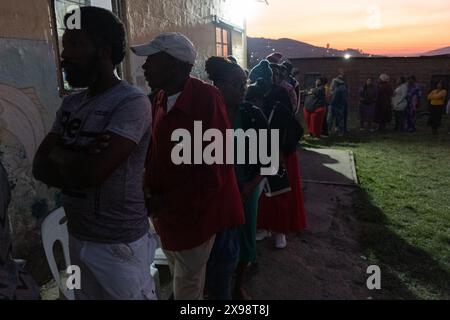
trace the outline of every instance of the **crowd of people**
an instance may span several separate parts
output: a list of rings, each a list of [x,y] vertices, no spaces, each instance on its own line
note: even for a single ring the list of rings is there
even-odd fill
[[[149,270],[157,247],[161,246],[167,258],[173,280],[173,298],[177,300],[214,300],[251,299],[244,281],[257,260],[257,242],[273,236],[275,249],[286,249],[288,234],[303,231],[307,225],[302,188],[298,144],[304,130],[297,119],[304,96],[303,115],[310,135],[317,138],[336,132],[341,136],[347,132],[348,104],[348,89],[343,71],[330,84],[326,78],[318,78],[313,89],[303,91],[294,76],[293,66],[278,53],[273,53],[248,72],[232,57],[209,57],[204,66],[212,85],[190,75],[197,56],[195,45],[181,33],[162,33],[148,43],[131,47],[133,53],[146,59],[142,69],[151,91],[148,95],[116,76],[115,69],[124,59],[126,52],[126,33],[123,23],[110,11],[94,7],[82,7],[81,12],[81,30],[66,30],[63,37],[62,65],[67,82],[78,91],[64,98],[51,130],[40,145],[33,163],[33,175],[39,181],[61,190],[64,209],[67,217],[71,263],[81,269],[81,289],[74,291],[78,300],[117,299],[156,300],[155,285]],[[204,130],[213,129],[224,134],[229,129],[278,131],[279,135],[278,147],[267,146],[280,155],[280,167],[270,176],[261,176],[262,163],[175,164],[172,160],[174,142],[171,135],[180,128],[194,136],[195,124],[200,120]],[[395,90],[391,87],[389,76],[382,74],[377,84],[369,78],[360,91],[361,130],[385,129],[394,114],[396,130],[415,132],[416,111],[421,92],[414,78],[398,80]],[[11,298],[36,296],[36,284],[12,259],[7,214],[9,191],[5,172],[0,165],[0,274],[2,279],[9,279],[9,284],[0,286],[0,297]],[[447,93],[440,82],[428,97],[430,104],[430,123],[435,133],[440,125]],[[15,286],[19,282],[28,283],[32,294],[18,293]],[[247,146],[246,153],[255,152]]]
[[[423,92],[421,86],[417,83],[416,79],[413,75],[407,79],[403,77],[398,78],[396,82],[396,86],[393,88],[390,82],[390,77],[385,74],[380,75],[378,83],[374,83],[373,79],[368,79],[365,85],[361,88],[359,93],[360,101],[360,108],[361,130],[373,130],[372,125],[373,121],[378,124],[378,130],[385,130],[387,124],[394,120],[394,131],[416,132],[417,113],[419,105]],[[447,90],[445,90],[443,81],[438,81],[433,89],[427,97],[429,104],[428,112],[429,116],[428,126],[430,126],[433,134],[438,134],[438,130],[441,125],[443,115],[446,113],[450,114],[450,100],[446,109]]]
[[[173,279],[173,298],[177,300],[200,300],[206,298],[214,300],[249,299],[244,280],[251,266],[256,263],[256,242],[273,234],[274,246],[280,250],[287,246],[286,234],[304,230],[306,221],[297,147],[304,130],[294,116],[298,109],[299,85],[290,75],[293,66],[274,55],[249,72],[243,69],[233,57],[211,57],[206,62],[205,68],[212,85],[190,75],[198,54],[193,43],[181,33],[162,33],[147,44],[130,47],[133,53],[146,59],[142,69],[151,91],[148,95],[116,76],[115,69],[127,53],[124,24],[110,11],[95,7],[81,7],[81,29],[67,29],[63,36],[62,66],[67,81],[76,92],[64,98],[51,130],[39,147],[33,162],[33,177],[49,186],[60,189],[67,220],[71,264],[79,267],[81,272],[81,288],[75,290],[75,298],[81,300],[116,299],[156,300],[155,287],[150,271],[156,249],[160,244],[167,258]],[[213,129],[224,134],[227,129],[247,129],[278,131],[278,144],[267,146],[280,155],[279,169],[270,176],[261,176],[263,163],[175,164],[172,160],[173,147],[172,133],[181,128],[194,136],[195,123],[200,121],[204,130]],[[8,273],[13,280],[11,288],[17,283],[9,246],[1,249],[0,274]],[[6,173],[0,170],[2,199],[7,199]],[[11,300],[15,297],[14,289],[4,293],[0,287],[0,293]],[[9,239],[9,229],[0,229],[2,238]],[[1,202],[0,213],[6,215],[7,203]],[[247,147],[246,152],[256,152]]]
[[[408,78],[400,77],[396,82],[396,86],[392,86],[390,77],[386,74],[381,74],[377,80],[369,78],[359,90],[359,108],[360,130],[372,132],[386,130],[388,124],[394,121],[394,131],[415,132],[419,105],[424,91],[414,76]],[[343,71],[329,84],[327,79],[323,77],[316,80],[316,85],[313,89],[302,91],[305,95],[304,104],[304,118],[311,136],[316,138],[325,137],[334,132],[343,137],[348,132],[347,125],[349,98],[349,91]],[[427,97],[429,104],[427,113],[429,117],[428,124],[431,128],[434,135],[438,134],[438,130],[442,123],[442,118],[445,113],[450,116],[450,101],[443,81],[438,81]]]

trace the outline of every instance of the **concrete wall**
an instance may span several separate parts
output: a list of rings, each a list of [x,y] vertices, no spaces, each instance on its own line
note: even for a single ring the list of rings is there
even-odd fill
[[[44,0],[29,0],[15,1],[3,0],[0,5],[0,158],[7,170],[11,181],[13,200],[10,207],[10,213],[14,242],[19,255],[27,252],[36,243],[39,218],[45,215],[57,205],[58,196],[56,192],[37,182],[32,178],[31,169],[32,161],[37,148],[45,135],[49,130],[60,101],[58,86],[55,55],[51,28],[48,2]]]
[[[0,158],[7,168],[13,189],[13,199],[10,209],[11,222],[16,252],[21,256],[33,255],[39,246],[39,221],[48,213],[60,205],[58,192],[37,182],[32,178],[31,167],[33,158],[37,148],[51,126],[61,102],[58,77],[56,39],[52,27],[51,0],[1,0],[0,7]],[[226,19],[239,0],[122,0],[123,17],[128,30],[129,42],[132,45],[148,41],[162,31],[179,31],[190,37],[199,50],[199,57],[194,69],[195,75],[205,78],[204,63],[208,57],[216,54],[214,15]],[[148,90],[142,75],[141,67],[143,60],[128,52],[125,65],[125,78],[143,89]],[[233,31],[233,53],[242,65],[246,66],[246,37],[244,33]],[[46,264],[39,262],[35,267],[39,273]]]
[[[150,0],[126,0],[124,15],[127,21],[130,45],[134,45],[147,42],[161,32],[166,31],[181,32],[190,38],[198,49],[198,58],[193,73],[197,76],[206,79],[204,64],[207,58],[216,54],[215,36],[215,26],[213,22],[213,15],[225,18],[232,13],[233,6],[237,4],[236,0],[174,0],[168,1]],[[141,69],[144,59],[129,53],[128,59],[129,63],[129,75],[131,82],[148,91]],[[246,34],[233,30],[232,35],[233,54],[241,65],[246,67],[247,61]]]
[[[343,69],[347,78],[350,91],[350,107],[357,108],[359,100],[358,93],[359,89],[369,77],[376,79],[383,73],[390,75],[392,84],[395,85],[396,79],[402,76],[408,77],[412,75],[416,76],[418,82],[424,86],[424,93],[427,93],[430,89],[431,78],[435,75],[450,75],[450,56],[438,56],[436,57],[393,58],[352,58],[348,60],[341,58],[317,58],[291,59],[293,64],[300,72],[298,79],[303,85],[305,77],[308,73],[318,73],[326,77],[330,80],[338,75],[340,69]]]

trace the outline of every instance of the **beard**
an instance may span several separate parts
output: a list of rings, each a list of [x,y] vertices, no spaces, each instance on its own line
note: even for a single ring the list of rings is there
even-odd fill
[[[69,84],[72,88],[86,88],[90,86],[94,82],[97,77],[98,71],[98,66],[97,59],[93,58],[85,65],[81,66],[76,64],[65,60],[61,64],[61,66],[64,71],[64,78]]]

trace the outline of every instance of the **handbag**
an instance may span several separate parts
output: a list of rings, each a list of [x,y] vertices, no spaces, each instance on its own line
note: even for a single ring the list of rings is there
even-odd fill
[[[288,173],[284,166],[280,166],[278,173],[275,175],[266,177],[264,185],[264,192],[267,197],[274,197],[291,191],[290,183]]]

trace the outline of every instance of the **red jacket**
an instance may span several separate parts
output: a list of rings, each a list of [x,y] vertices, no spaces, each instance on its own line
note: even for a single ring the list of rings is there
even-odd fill
[[[225,104],[218,90],[214,87],[195,78],[190,78],[187,82],[183,91],[170,112],[166,113],[164,92],[160,92],[155,100],[154,110],[152,140],[146,168],[146,175],[145,184],[151,193],[163,195],[164,201],[163,209],[154,220],[156,230],[161,238],[163,248],[172,251],[181,251],[191,249],[200,245],[222,230],[238,226],[244,223],[244,212],[233,165],[199,165],[189,164],[176,165],[172,162],[171,155],[172,150],[176,143],[171,141],[172,132],[177,129],[182,128],[191,132],[192,147],[194,143],[194,121],[202,121],[203,132],[211,128],[219,129],[225,136],[225,130],[230,128]]]

